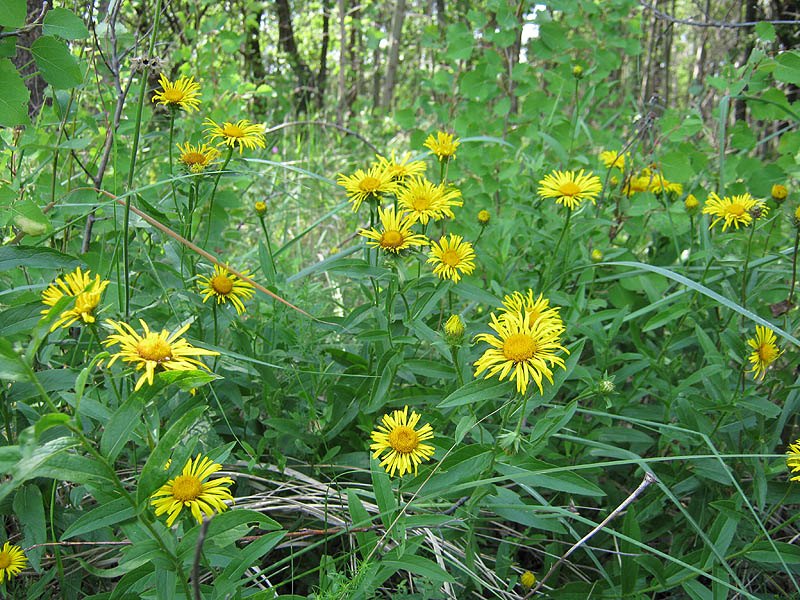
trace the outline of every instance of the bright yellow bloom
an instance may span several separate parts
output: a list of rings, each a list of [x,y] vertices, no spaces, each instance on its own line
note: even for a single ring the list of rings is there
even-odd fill
[[[339,174],[336,183],[344,187],[349,197],[349,201],[353,202],[353,212],[358,211],[363,200],[370,200],[380,203],[381,194],[396,194],[400,186],[392,178],[391,173],[374,165],[367,171],[360,169],[356,170],[355,174],[350,176]]]
[[[503,306],[506,312],[500,315],[501,320],[505,314],[512,313],[520,317],[528,316],[532,325],[540,319],[547,321],[552,325],[564,331],[564,328],[562,320],[559,314],[560,307],[549,307],[549,299],[545,299],[541,293],[534,300],[533,290],[528,288],[526,296],[518,291],[513,292],[513,294],[504,296]]]
[[[650,173],[635,177],[630,177],[623,189],[623,194],[624,192],[629,198],[633,193],[644,192],[648,191],[652,180]]]
[[[101,280],[98,274],[93,280],[90,275],[91,271],[84,272],[78,267],[75,271],[64,276],[64,279],[58,278],[42,293],[42,301],[46,306],[53,307],[63,296],[70,296],[75,298],[74,305],[61,313],[49,331],[53,331],[60,326],[66,328],[79,319],[84,323],[95,323],[94,311],[99,303],[104,289],[111,283],[106,280]],[[43,309],[40,314],[47,314],[50,309]]]
[[[520,579],[520,583],[524,588],[529,589],[535,584],[536,580],[535,576],[531,571],[527,571],[522,574]]]
[[[491,347],[474,363],[476,368],[475,377],[488,369],[485,379],[499,373],[500,381],[507,376],[516,380],[516,390],[524,395],[531,377],[543,395],[542,381],[544,376],[553,384],[551,367],[558,365],[565,369],[564,361],[554,353],[559,350],[569,353],[560,343],[560,336],[564,328],[550,320],[542,318],[532,321],[529,315],[505,313],[499,320],[493,312],[489,325],[498,335],[478,334],[475,339],[489,343]]]
[[[773,362],[784,352],[778,349],[774,332],[769,328],[761,326],[756,326],[756,335],[755,339],[748,339],[747,343],[753,350],[748,359],[752,364],[752,368],[747,371],[754,373],[754,379],[763,379],[767,368]]]
[[[789,448],[786,453],[787,455],[786,461],[791,473],[795,473],[800,471],[800,440],[798,440],[794,443],[789,445]],[[797,475],[790,478],[790,481],[800,481],[800,475]]]
[[[228,269],[215,264],[214,269],[214,275],[210,277],[199,275],[198,278],[201,282],[199,286],[201,293],[205,294],[203,304],[213,295],[216,299],[217,304],[224,304],[229,299],[240,316],[245,311],[243,300],[249,300],[255,295],[254,286],[250,283],[229,272]],[[250,271],[242,271],[243,275],[247,276]]]
[[[254,205],[254,209],[256,213],[260,216],[265,214],[267,209],[267,206],[265,202],[261,201],[257,201]]]
[[[450,279],[457,283],[461,277],[461,273],[468,275],[474,271],[475,265],[474,261],[475,255],[472,245],[468,242],[464,241],[462,237],[451,233],[448,239],[442,237],[437,244],[434,240],[427,262],[435,265],[433,272],[441,278]]]
[[[788,195],[788,190],[786,186],[779,184],[774,184],[771,189],[771,195],[774,200],[779,203],[786,199]]]
[[[151,101],[170,107],[179,107],[188,111],[193,110],[199,110],[200,101],[198,97],[200,87],[198,83],[194,82],[193,76],[189,78],[182,76],[173,83],[162,73],[159,80],[162,90],[156,92]]]
[[[488,210],[484,210],[479,211],[477,217],[478,223],[482,228],[488,225],[491,219],[491,215]]]
[[[434,452],[434,447],[420,442],[433,438],[434,434],[431,426],[426,424],[418,430],[414,430],[420,419],[420,415],[413,411],[408,417],[408,405],[402,410],[396,410],[391,414],[385,414],[382,419],[382,423],[377,426],[376,431],[371,432],[373,458],[378,459],[385,450],[389,452],[381,459],[380,466],[385,468],[391,478],[397,470],[401,478],[406,472],[411,473],[412,465],[416,477],[418,470],[418,465],[423,461],[430,459]]]
[[[458,146],[460,145],[459,138],[454,139],[454,135],[439,131],[434,139],[433,133],[429,135],[424,144],[424,146],[430,149],[431,153],[436,154],[440,161],[446,158],[449,160],[451,157],[455,160],[455,153]]]
[[[390,159],[376,154],[378,162],[373,165],[385,171],[391,176],[392,180],[401,183],[408,177],[423,175],[426,169],[426,164],[422,161],[409,161],[411,153],[407,152],[403,157],[401,161],[397,162],[395,150],[391,150]]]
[[[244,146],[253,151],[257,148],[265,148],[264,135],[264,127],[260,124],[253,124],[248,120],[240,120],[235,123],[229,122],[223,122],[221,126],[217,124],[208,117],[204,123],[207,127],[205,131],[209,142],[213,142],[217,138],[221,138],[217,145],[226,145],[233,148],[238,144],[240,155]]]
[[[753,221],[752,210],[757,207],[763,209],[765,214],[767,209],[763,200],[756,200],[748,193],[731,197],[726,196],[721,199],[716,193],[711,192],[708,199],[703,207],[702,214],[709,214],[715,217],[708,229],[710,229],[721,220],[724,221],[722,230],[723,232],[731,225],[738,229],[739,225],[748,226]]]
[[[178,160],[192,173],[200,173],[212,165],[219,162],[220,151],[213,147],[206,145],[205,143],[194,146],[187,142],[183,146],[176,144],[177,148],[182,152]]]
[[[188,323],[171,334],[166,329],[158,333],[150,331],[147,324],[141,319],[139,321],[144,331],[144,336],[139,335],[129,324],[108,319],[105,322],[118,332],[109,336],[103,343],[107,346],[119,344],[121,349],[110,358],[109,367],[118,359],[135,364],[137,370],[144,368],[144,372],[136,383],[134,390],[138,390],[146,382],[152,386],[156,367],[160,367],[164,370],[194,370],[200,367],[210,371],[206,365],[191,356],[217,356],[219,352],[194,347],[180,337],[190,327]]]
[[[444,331],[446,342],[452,345],[457,345],[461,343],[465,331],[465,327],[463,322],[458,314],[454,314],[449,317],[444,326]]]
[[[230,500],[233,504],[233,497],[229,489],[225,486],[233,485],[233,480],[229,477],[223,477],[209,481],[203,481],[223,467],[219,464],[215,463],[208,458],[199,454],[193,461],[190,457],[183,469],[182,474],[175,478],[170,480],[151,496],[151,505],[155,507],[155,515],[159,516],[164,513],[169,514],[166,524],[169,528],[185,506],[199,522],[202,523],[202,512],[209,517],[213,516],[215,508],[219,513],[225,511],[228,507],[223,501]]]
[[[650,191],[657,193],[669,193],[682,194],[683,188],[682,184],[666,180],[660,172],[654,174],[650,183]]]
[[[380,208],[378,210],[383,230],[382,232],[375,229],[361,229],[358,234],[368,238],[367,245],[397,254],[410,246],[426,246],[430,244],[429,240],[423,235],[414,233],[410,228],[416,220],[405,212],[396,213],[394,207],[390,207],[384,210]]]
[[[0,584],[2,584],[7,577],[10,581],[11,576],[16,576],[26,565],[27,559],[20,547],[13,545],[6,541],[0,552]]]
[[[463,206],[463,201],[459,200],[461,192],[455,188],[445,188],[443,184],[435,185],[423,177],[416,177],[408,180],[404,186],[400,188],[397,197],[399,205],[408,210],[414,220],[418,220],[424,225],[431,219],[437,221],[444,217],[455,218],[451,206]]]
[[[600,158],[606,168],[617,167],[619,170],[624,171],[626,158],[630,159],[630,153],[621,154],[616,151],[604,151],[600,153]]]
[[[589,174],[585,175],[582,169],[577,175],[572,171],[555,171],[551,174],[546,175],[544,179],[539,181],[537,192],[542,198],[555,198],[556,202],[565,206],[572,210],[580,206],[584,199],[589,199],[596,205],[595,198],[603,188],[599,177]]]
[[[690,193],[685,200],[684,205],[686,212],[690,214],[690,215],[694,214],[697,210],[699,206],[699,202],[695,196]]]

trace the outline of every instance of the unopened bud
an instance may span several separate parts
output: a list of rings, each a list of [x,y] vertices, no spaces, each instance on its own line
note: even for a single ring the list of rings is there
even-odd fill
[[[464,324],[458,314],[453,314],[446,322],[444,328],[445,340],[449,345],[454,346],[460,345],[463,339],[465,328]]]
[[[478,213],[477,218],[478,222],[481,227],[487,226],[490,222],[491,216],[488,210],[482,210]]]
[[[772,198],[776,201],[776,203],[780,204],[787,198],[788,194],[788,190],[786,186],[779,184],[774,184],[771,189],[771,194]]]
[[[699,207],[699,203],[697,199],[693,194],[689,194],[684,202],[685,210],[690,216],[695,214]]]
[[[591,253],[591,258],[592,262],[597,263],[603,260],[603,253],[598,249],[594,249]]]
[[[522,574],[520,581],[521,585],[526,589],[530,589],[535,585],[536,579],[535,575],[531,571],[527,571]]]
[[[582,79],[583,75],[583,70],[581,66],[577,65],[573,67],[572,72],[573,76],[577,79]]]
[[[267,209],[266,203],[262,201],[256,201],[254,207],[255,211],[257,215],[261,216],[265,214]]]

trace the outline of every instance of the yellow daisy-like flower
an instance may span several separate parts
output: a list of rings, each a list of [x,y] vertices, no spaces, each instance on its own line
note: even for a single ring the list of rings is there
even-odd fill
[[[756,335],[755,339],[748,339],[747,343],[753,350],[748,359],[752,364],[752,368],[747,371],[754,373],[754,379],[763,379],[767,368],[773,362],[784,352],[778,349],[774,332],[769,328],[761,326],[756,326]]]
[[[424,226],[430,218],[437,221],[444,217],[455,218],[451,206],[463,206],[463,201],[457,199],[461,197],[461,192],[455,188],[445,188],[443,184],[436,185],[422,177],[415,177],[406,182],[406,187],[400,188],[397,198],[398,204],[409,211],[414,220],[419,220]]]
[[[475,254],[471,244],[458,235],[450,234],[448,239],[441,238],[438,243],[434,241],[427,262],[435,264],[433,272],[441,278],[450,279],[456,283],[460,280],[461,274],[468,275],[475,270]]]
[[[789,449],[786,452],[787,456],[786,460],[787,466],[792,474],[800,471],[800,440],[798,440],[794,443],[789,445]],[[790,478],[790,481],[800,481],[800,475],[796,475]]]
[[[10,581],[11,576],[16,576],[27,565],[27,559],[20,547],[13,545],[6,541],[0,552],[0,584],[2,584],[7,577]]]
[[[352,176],[338,175],[337,184],[344,187],[349,197],[349,201],[353,202],[353,212],[358,211],[361,204],[365,199],[380,202],[381,194],[395,194],[398,190],[398,185],[393,179],[390,173],[380,167],[374,166],[366,171],[359,169]]]
[[[556,327],[564,330],[563,322],[559,314],[560,307],[549,307],[549,299],[543,298],[541,292],[535,300],[532,288],[528,290],[526,296],[516,290],[513,294],[504,296],[503,306],[507,311],[500,316],[501,320],[507,313],[515,314],[521,317],[525,316],[529,317],[531,323],[534,323],[541,318]]]
[[[240,120],[235,123],[229,122],[224,122],[220,126],[208,117],[203,124],[208,125],[205,130],[207,139],[211,142],[218,138],[221,140],[216,145],[226,145],[233,148],[238,144],[240,155],[244,146],[253,151],[257,148],[265,148],[264,133],[264,127],[259,124],[253,124],[248,120]]]
[[[619,170],[624,171],[626,158],[630,159],[630,153],[621,154],[616,151],[604,151],[600,153],[600,158],[606,168],[617,167]]]
[[[107,319],[105,322],[118,332],[109,336],[103,343],[107,346],[119,344],[121,349],[110,358],[109,367],[118,359],[135,364],[137,370],[144,368],[144,372],[138,380],[134,389],[138,391],[145,381],[152,386],[155,370],[158,366],[167,371],[194,370],[201,367],[211,372],[209,368],[192,356],[218,356],[218,352],[194,347],[180,337],[190,327],[188,323],[171,334],[166,329],[158,333],[150,330],[148,326],[143,320],[139,320],[144,332],[144,336],[139,335],[128,323],[117,322]]]
[[[182,76],[173,83],[162,73],[158,79],[162,89],[154,94],[152,101],[167,106],[171,108],[176,107],[182,108],[188,111],[193,110],[199,110],[200,101],[198,97],[200,88],[199,84],[195,82],[193,76],[189,78]]]
[[[520,578],[520,582],[522,586],[526,589],[530,589],[535,584],[536,580],[535,575],[529,571],[525,571]]]
[[[415,222],[413,218],[403,211],[396,213],[394,207],[390,207],[385,210],[378,208],[383,231],[379,231],[375,229],[360,229],[359,235],[368,238],[367,245],[397,254],[401,251],[412,246],[426,246],[430,244],[429,240],[423,235],[414,233],[410,228]]]
[[[454,135],[439,131],[434,139],[433,133],[429,135],[424,144],[424,146],[430,149],[431,153],[436,154],[440,161],[451,158],[455,159],[455,153],[458,146],[460,145],[459,138],[454,139]]]
[[[637,177],[630,177],[623,189],[623,192],[629,197],[634,193],[645,192],[649,190],[652,179],[649,173],[648,174],[644,174]]]
[[[393,181],[402,182],[408,177],[422,175],[426,169],[426,164],[422,161],[409,161],[411,155],[408,151],[398,163],[395,151],[391,150],[390,159],[376,154],[378,162],[374,165],[387,172],[391,177]]]
[[[779,184],[774,184],[771,189],[771,196],[778,204],[784,201],[788,195],[788,190],[786,186]]]
[[[177,148],[180,150],[181,154],[178,160],[192,173],[200,173],[212,165],[219,162],[220,151],[203,143],[196,146],[191,145],[188,141],[183,146],[176,144]]]
[[[766,207],[763,200],[756,200],[748,193],[731,197],[726,196],[721,199],[716,193],[711,192],[708,199],[703,207],[702,214],[709,214],[715,217],[708,229],[712,228],[720,221],[724,221],[722,230],[723,232],[732,224],[737,230],[739,225],[748,226],[753,220],[751,212],[754,208],[759,207],[766,213]]]
[[[64,276],[63,280],[58,277],[42,294],[42,302],[47,306],[52,307],[64,296],[75,297],[75,302],[72,308],[63,311],[51,327],[50,332],[60,327],[66,328],[79,319],[84,323],[95,323],[94,311],[100,302],[103,290],[109,285],[110,281],[102,280],[98,274],[93,280],[90,275],[91,271],[84,272],[78,267],[75,271]],[[47,314],[50,309],[43,309],[40,314]]]
[[[391,478],[397,470],[401,478],[406,472],[411,473],[412,467],[416,477],[419,463],[433,457],[434,447],[420,442],[433,438],[434,433],[430,425],[426,424],[418,430],[414,429],[420,420],[420,415],[413,411],[408,417],[408,405],[402,410],[396,410],[391,414],[385,414],[382,419],[382,423],[377,426],[376,431],[371,432],[373,458],[381,460],[380,465],[385,468]],[[389,451],[382,459],[380,457],[384,451]]]
[[[584,199],[589,199],[596,205],[595,198],[603,188],[599,177],[589,174],[585,175],[582,169],[577,175],[572,171],[555,171],[551,174],[546,175],[544,179],[539,181],[537,192],[542,198],[555,198],[556,202],[565,206],[572,210],[580,206]]]
[[[159,516],[164,513],[168,513],[167,526],[171,526],[184,507],[188,508],[199,523],[203,523],[201,512],[210,517],[214,514],[214,508],[219,512],[224,512],[228,507],[223,501],[230,500],[233,504],[233,498],[230,490],[226,487],[234,483],[230,477],[223,477],[208,481],[203,481],[214,473],[222,469],[221,465],[214,462],[207,457],[198,454],[193,461],[190,457],[179,476],[170,480],[151,496],[151,505],[155,507],[155,515]]]
[[[254,286],[250,283],[229,272],[227,268],[215,264],[214,275],[210,277],[199,275],[201,293],[205,293],[203,304],[213,295],[216,299],[217,304],[224,304],[229,299],[240,316],[245,310],[243,300],[249,300],[255,295]],[[241,271],[244,276],[248,275],[249,271]]]
[[[519,393],[525,394],[531,376],[543,395],[542,381],[545,376],[552,385],[552,367],[558,365],[565,369],[564,361],[554,353],[559,350],[569,353],[560,343],[560,336],[564,328],[543,318],[532,321],[529,315],[506,313],[499,320],[493,312],[489,325],[498,335],[478,334],[475,339],[489,343],[491,347],[474,363],[477,369],[475,373],[476,377],[488,369],[485,379],[499,373],[499,379],[503,380],[507,376],[516,380],[516,388]]]
[[[650,184],[650,191],[657,193],[669,193],[682,194],[683,190],[682,184],[666,180],[660,172],[654,175]]]

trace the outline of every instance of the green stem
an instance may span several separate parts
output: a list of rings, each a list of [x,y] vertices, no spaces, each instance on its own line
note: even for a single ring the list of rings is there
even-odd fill
[[[751,248],[751,244],[757,223],[753,222],[747,245],[746,255],[744,264],[742,284],[741,297],[741,304],[742,308],[746,308],[746,297],[747,277]]]
[[[263,215],[259,215],[260,222],[266,241],[267,248],[270,262],[272,269],[273,275],[276,274],[276,268],[274,260],[274,257],[271,245],[270,238],[268,231],[266,227],[265,222]]]
[[[136,158],[139,141],[144,99],[147,83],[147,75],[145,70],[141,76],[141,82],[138,100],[134,133],[127,183],[127,194],[125,198],[125,208],[123,230],[123,254],[125,290],[124,305],[126,322],[130,320],[130,274],[129,245],[130,207]],[[153,51],[159,28],[162,0],[157,0],[156,4],[154,24],[147,57],[153,56]]]
[[[792,282],[790,286],[789,291],[788,303],[791,307],[793,298],[793,294],[796,281],[796,270],[798,250],[798,245],[800,242],[800,230],[799,228],[796,234],[793,256],[792,269]]]
[[[578,94],[579,86],[579,81],[576,77],[575,82],[575,94],[574,92],[575,100],[574,106],[575,105],[571,128],[570,141],[570,145],[568,155],[568,163],[571,159],[573,150],[574,143],[575,133],[577,126],[577,122],[579,107],[579,98]]]
[[[456,371],[460,387],[464,387],[464,383],[463,376],[461,370],[461,366],[458,360],[458,346],[452,346],[451,344],[450,349],[451,356],[453,363],[454,367]]]
[[[170,110],[170,118],[169,141],[168,151],[169,163],[169,170],[170,178],[172,178],[174,173],[173,170],[173,145],[174,123],[176,109],[171,107]],[[175,181],[171,179],[171,188],[173,200],[178,218],[180,218],[181,213],[178,205]]]
[[[226,158],[222,166],[215,179],[210,198],[209,204],[206,235],[203,244],[203,248],[207,245],[211,229],[211,220],[213,207],[218,184],[222,175],[231,159],[233,151],[233,147],[231,146],[228,151]]]
[[[214,345],[216,346],[218,343],[218,330],[217,307],[217,301],[212,302],[212,307],[214,326]]]
[[[60,582],[62,589],[66,589],[65,582],[65,577],[60,549],[57,543],[57,537],[54,522],[54,516],[55,494],[57,486],[57,482],[54,478],[52,482],[49,514],[50,526],[52,542],[54,543],[54,551]]]
[[[523,399],[522,409],[515,431],[515,435],[517,436],[520,434],[523,422],[525,418],[527,406],[529,395],[527,389]]]
[[[552,256],[552,260],[549,261],[548,267],[544,278],[543,279],[543,284],[540,286],[542,290],[546,289],[549,283],[552,266],[556,259],[559,250],[569,225],[571,217],[572,211],[569,207],[565,208],[568,212],[559,238]]]

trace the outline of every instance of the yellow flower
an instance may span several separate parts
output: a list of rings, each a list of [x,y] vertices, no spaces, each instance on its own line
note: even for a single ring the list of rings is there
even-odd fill
[[[98,274],[93,280],[90,275],[91,271],[84,272],[78,267],[75,271],[66,275],[63,280],[58,277],[42,294],[42,302],[49,307],[54,306],[62,297],[67,296],[76,297],[73,307],[62,312],[49,331],[53,331],[60,326],[66,328],[79,319],[86,323],[95,323],[94,311],[99,303],[104,289],[111,283],[106,280],[101,280]],[[50,309],[43,309],[40,314],[47,314]]]
[[[411,153],[407,152],[399,163],[397,160],[393,149],[389,159],[380,155],[376,155],[378,160],[374,165],[387,172],[393,181],[402,182],[408,177],[422,175],[426,169],[426,164],[421,161],[409,161]]]
[[[254,286],[248,282],[231,273],[225,268],[215,264],[214,269],[214,275],[210,277],[199,275],[198,279],[202,282],[199,286],[201,293],[205,294],[203,304],[213,295],[216,299],[217,304],[224,304],[229,299],[240,316],[245,310],[243,300],[249,300],[255,295]],[[242,275],[248,275],[249,271],[243,271]]]
[[[778,349],[774,332],[769,328],[761,326],[756,326],[756,335],[755,339],[748,339],[747,343],[753,350],[748,359],[752,364],[752,368],[747,371],[754,373],[754,379],[763,379],[767,368],[773,362],[784,352]]]
[[[199,84],[195,82],[193,76],[189,78],[182,76],[173,83],[162,73],[159,80],[162,90],[156,92],[153,97],[152,101],[172,108],[179,107],[189,111],[193,109],[199,111]]]
[[[373,229],[360,229],[359,235],[368,238],[367,245],[397,254],[410,246],[426,246],[430,244],[429,240],[423,235],[414,233],[410,228],[416,221],[403,211],[396,213],[394,207],[390,207],[384,210],[379,207],[378,211],[383,228],[382,232]]]
[[[527,571],[522,574],[520,579],[520,583],[524,588],[529,589],[535,584],[536,580],[535,576],[531,571]]]
[[[699,202],[695,196],[690,193],[685,200],[684,205],[686,212],[690,214],[694,214],[697,210],[699,206]]]
[[[7,577],[10,581],[11,576],[16,576],[26,565],[27,559],[19,546],[12,545],[6,541],[0,552],[0,584],[2,584]]]
[[[575,65],[572,70],[572,72],[573,76],[577,79],[582,79],[583,75],[583,70],[581,66],[579,65]]]
[[[184,507],[188,508],[199,523],[202,523],[202,512],[209,517],[213,516],[215,508],[218,512],[223,512],[228,508],[223,500],[230,500],[233,504],[233,497],[229,489],[225,486],[233,485],[233,480],[229,477],[223,477],[209,481],[203,481],[214,473],[222,469],[221,465],[213,462],[207,457],[198,454],[194,461],[190,457],[183,469],[182,474],[175,478],[170,480],[151,496],[151,505],[155,507],[155,515],[159,516],[164,513],[169,514],[166,524],[170,527]]]
[[[654,175],[650,184],[650,191],[657,193],[669,193],[682,194],[683,188],[682,184],[666,180],[660,172],[659,172]]]
[[[152,386],[155,370],[158,366],[167,371],[194,370],[200,367],[210,371],[203,363],[191,356],[217,356],[218,352],[194,347],[180,337],[190,327],[188,323],[171,334],[166,329],[158,333],[150,331],[147,324],[141,319],[139,321],[144,331],[144,336],[140,336],[129,324],[108,319],[105,322],[118,332],[109,336],[103,343],[107,346],[119,344],[121,349],[110,358],[109,367],[118,359],[135,364],[137,370],[144,368],[144,372],[136,383],[134,390],[138,390],[145,381]]]
[[[267,209],[267,206],[265,202],[261,201],[257,201],[254,205],[254,209],[256,213],[260,216],[265,214]]]
[[[603,259],[603,253],[598,249],[593,249],[590,256],[591,260],[596,263],[602,261]]]
[[[464,241],[462,237],[451,233],[448,239],[441,238],[438,243],[434,241],[427,262],[435,264],[433,272],[441,278],[450,279],[457,283],[461,277],[461,273],[468,275],[474,271],[475,265],[474,261],[475,255],[472,245],[468,242]]]
[[[435,185],[423,177],[415,177],[406,182],[406,187],[400,188],[397,196],[398,204],[409,211],[414,220],[419,220],[424,226],[430,218],[436,221],[444,217],[455,218],[451,206],[462,206],[463,202],[457,199],[461,197],[461,192],[455,188],[445,188],[443,184]]]
[[[461,343],[465,331],[465,327],[463,322],[458,314],[454,314],[449,317],[444,326],[445,339],[449,345],[457,345]]]
[[[630,153],[621,154],[616,151],[604,151],[600,153],[600,158],[606,168],[616,167],[624,172],[626,157],[630,158]]]
[[[353,212],[357,211],[364,200],[372,200],[379,204],[381,194],[393,194],[397,192],[399,186],[392,178],[391,174],[377,166],[373,166],[367,171],[360,169],[356,170],[355,174],[350,176],[339,174],[336,183],[344,187],[349,197],[349,201],[353,202]]]
[[[786,186],[779,184],[774,184],[771,189],[771,196],[778,204],[784,201],[788,195],[788,190]]]
[[[712,191],[703,208],[702,214],[709,214],[715,217],[708,229],[711,229],[719,221],[724,221],[722,230],[723,232],[732,224],[737,230],[739,225],[748,226],[752,222],[753,218],[750,212],[754,207],[766,208],[763,204],[763,200],[756,200],[748,193],[731,197],[726,196],[722,199]]]
[[[795,227],[800,229],[800,205],[798,205],[798,206],[794,212],[794,221]]]
[[[491,219],[491,215],[488,210],[484,210],[479,211],[477,217],[478,223],[482,228],[488,225]]]
[[[455,153],[458,146],[460,145],[459,138],[454,139],[454,135],[439,131],[434,139],[433,133],[429,135],[424,144],[424,146],[430,149],[431,153],[436,154],[441,162],[445,157],[449,160],[451,157],[455,160]]]
[[[503,380],[507,376],[516,380],[516,390],[524,395],[531,376],[543,395],[542,381],[544,376],[553,384],[551,367],[557,365],[565,368],[563,360],[554,353],[559,350],[569,353],[560,343],[560,336],[563,331],[562,327],[550,320],[542,318],[532,321],[529,315],[505,313],[499,320],[493,312],[489,325],[498,335],[478,334],[475,339],[489,343],[491,347],[473,364],[477,369],[475,373],[476,377],[488,369],[485,379],[499,373],[499,379]]]
[[[188,141],[183,146],[176,144],[177,148],[182,152],[178,160],[192,173],[200,173],[213,164],[217,163],[220,156],[220,151],[203,143],[196,146],[191,145]]]
[[[408,417],[408,405],[402,410],[396,410],[391,414],[385,414],[382,419],[382,423],[377,426],[376,431],[371,432],[373,458],[381,460],[380,465],[385,468],[391,478],[397,470],[401,478],[406,472],[411,473],[412,466],[416,477],[418,470],[418,465],[423,461],[430,459],[434,452],[434,447],[420,442],[433,438],[434,434],[431,426],[426,424],[418,430],[414,430],[420,419],[420,415],[413,411]],[[385,451],[389,452],[381,459],[381,454]]]
[[[217,138],[221,138],[217,145],[225,144],[233,149],[237,144],[241,155],[244,146],[253,151],[257,148],[265,148],[264,135],[264,127],[259,124],[253,124],[248,120],[240,120],[235,123],[229,122],[224,122],[220,126],[208,117],[203,124],[208,125],[205,131],[209,142],[213,142]]]
[[[563,331],[564,329],[563,323],[559,313],[560,307],[549,307],[549,299],[545,299],[541,293],[535,300],[533,294],[533,289],[528,289],[526,296],[518,291],[513,292],[513,294],[504,296],[503,306],[506,312],[500,315],[501,320],[508,312],[521,317],[528,316],[532,325],[540,319],[544,320]]]
[[[800,440],[798,440],[794,443],[789,445],[789,448],[786,453],[787,455],[786,461],[791,473],[795,473],[800,470]],[[790,481],[800,481],[800,475],[797,475],[790,478]]]
[[[544,179],[539,181],[537,192],[542,198],[555,198],[556,202],[565,206],[571,210],[577,208],[585,199],[589,199],[596,205],[595,198],[603,188],[599,177],[589,174],[585,175],[582,169],[577,175],[572,171],[555,171],[551,174],[546,175]]]
[[[623,189],[623,192],[629,197],[634,193],[648,191],[652,180],[651,175],[649,173],[643,174],[637,177],[632,177],[628,179],[627,183]],[[643,173],[648,170],[646,168]]]

